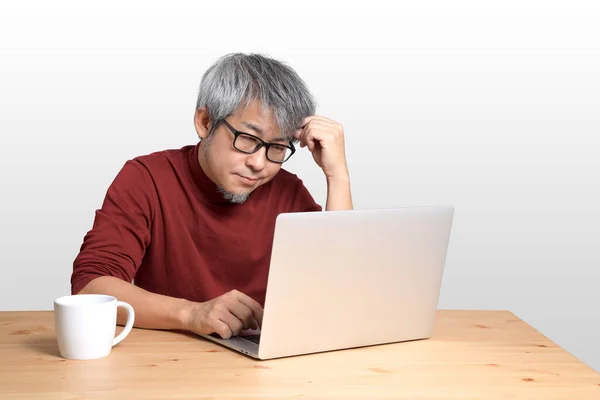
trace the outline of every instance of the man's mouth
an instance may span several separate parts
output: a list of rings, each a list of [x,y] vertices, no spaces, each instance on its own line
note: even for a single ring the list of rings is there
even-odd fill
[[[257,182],[258,179],[256,178],[249,177],[237,174],[241,179],[242,181],[249,184],[253,184]]]

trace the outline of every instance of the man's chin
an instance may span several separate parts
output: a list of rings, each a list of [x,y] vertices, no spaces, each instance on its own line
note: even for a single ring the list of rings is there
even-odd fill
[[[234,193],[225,189],[221,187],[218,188],[219,194],[220,192],[224,199],[233,204],[241,204],[245,202],[248,198],[250,196],[251,192],[244,192]]]

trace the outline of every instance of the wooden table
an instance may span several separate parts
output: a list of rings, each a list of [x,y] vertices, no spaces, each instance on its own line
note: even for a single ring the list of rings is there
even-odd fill
[[[432,339],[264,361],[256,361],[190,334],[175,332],[136,329],[105,358],[91,361],[73,361],[60,358],[56,342],[51,311],[34,312],[0,312],[0,399],[193,399],[236,398],[250,399],[311,398],[332,398],[489,399],[514,398],[600,400],[600,375],[548,339],[508,311],[439,311],[435,333]]]

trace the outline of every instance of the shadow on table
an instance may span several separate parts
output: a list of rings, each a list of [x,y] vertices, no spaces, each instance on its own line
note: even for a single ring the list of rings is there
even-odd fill
[[[39,353],[55,357],[60,357],[60,355],[56,338],[52,336],[32,336],[23,343],[24,347],[30,348],[32,350]]]

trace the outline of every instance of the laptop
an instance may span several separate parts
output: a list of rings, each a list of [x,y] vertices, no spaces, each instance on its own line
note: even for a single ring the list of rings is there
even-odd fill
[[[426,206],[382,209],[295,213],[280,214],[276,220],[262,325],[259,334],[222,339],[218,334],[201,336],[256,359],[262,360],[431,338],[432,336],[454,212],[453,206]]]

